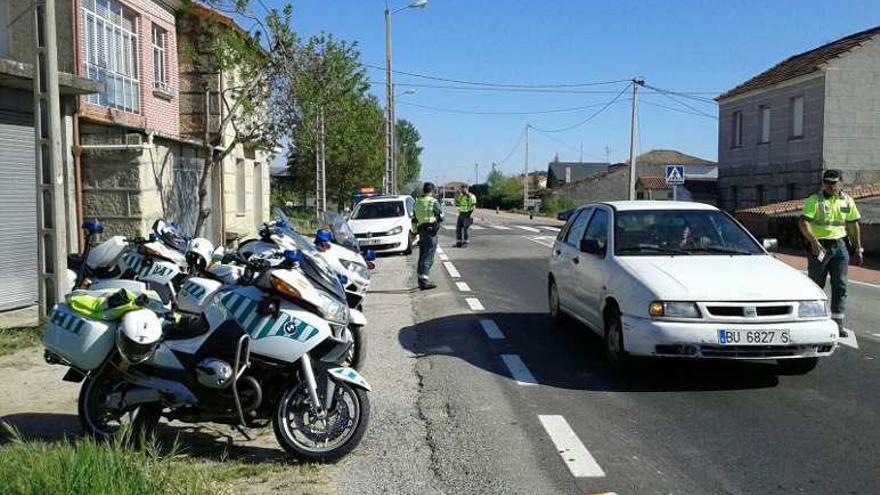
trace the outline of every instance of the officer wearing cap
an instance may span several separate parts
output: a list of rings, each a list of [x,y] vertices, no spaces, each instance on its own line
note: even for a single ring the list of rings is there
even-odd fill
[[[470,192],[467,185],[463,185],[456,199],[456,204],[459,210],[459,213],[456,228],[456,236],[457,240],[456,247],[467,247],[469,240],[468,230],[472,222],[472,215],[476,207],[477,199],[475,195]]]
[[[439,224],[443,219],[443,211],[441,205],[434,196],[435,188],[434,183],[426,182],[423,187],[423,195],[415,200],[414,213],[417,232],[419,236],[419,253],[417,265],[418,283],[421,290],[435,289],[437,285],[430,281],[429,275],[433,262],[437,244],[437,235],[439,228]]]
[[[841,174],[839,170],[828,169],[824,172],[821,191],[810,196],[806,200],[799,223],[799,228],[807,243],[809,249],[808,264],[808,276],[820,287],[824,287],[829,274],[831,279],[832,296],[831,306],[832,318],[838,325],[841,337],[847,336],[844,326],[847,289],[847,274],[851,248],[853,261],[859,265],[863,264],[863,252],[858,221],[860,215],[853,199],[841,190]]]

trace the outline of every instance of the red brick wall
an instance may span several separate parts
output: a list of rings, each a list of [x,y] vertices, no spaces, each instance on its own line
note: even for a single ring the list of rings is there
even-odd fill
[[[176,94],[179,87],[176,32],[174,14],[162,8],[150,0],[123,0],[122,4],[135,12],[138,16],[138,48],[140,108],[137,114],[112,109],[91,104],[81,97],[81,111],[84,117],[94,120],[154,131],[171,136],[179,136],[179,100]],[[176,95],[170,99],[153,95],[153,84],[152,27],[154,23],[166,31],[166,54],[168,83]],[[75,37],[80,63],[76,71],[85,78],[84,68],[85,52],[82,33],[83,25],[81,0],[75,0],[77,12],[77,33]]]

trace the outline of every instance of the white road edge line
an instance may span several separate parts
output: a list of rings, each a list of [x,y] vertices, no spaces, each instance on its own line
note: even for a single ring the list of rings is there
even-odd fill
[[[851,329],[847,329],[847,337],[838,339],[838,343],[850,347],[854,349],[859,349],[858,342],[856,336],[856,332]]]
[[[555,232],[560,232],[561,229],[556,227],[547,226],[543,226],[544,229]]]
[[[449,259],[448,255],[442,253],[438,255],[440,256],[441,261],[448,261]]]
[[[864,282],[849,279],[848,282],[857,285],[880,289],[880,285]]]
[[[536,228],[525,226],[517,225],[516,227],[521,229],[524,230],[535,233],[540,233],[540,230]]]
[[[496,340],[501,340],[505,339],[505,336],[498,326],[493,320],[489,319],[483,319],[479,321],[484,332],[489,339]]]
[[[451,278],[460,278],[461,275],[458,271],[454,266],[452,262],[448,261],[444,261],[443,264],[449,274]]]
[[[574,477],[604,477],[605,473],[569,425],[562,415],[538,415],[539,420],[556,447],[559,454]]]
[[[478,225],[473,225],[469,228],[472,230],[483,230],[486,228]]]
[[[479,300],[479,299],[471,297],[467,297],[466,301],[472,311],[482,311],[486,309]]]
[[[436,249],[436,252],[440,254],[443,254],[444,252],[442,248],[438,246]]]
[[[525,235],[523,237],[530,241],[534,242],[543,246],[552,248],[553,244],[546,243],[541,241],[540,239]]]
[[[509,227],[504,226],[500,225],[493,225],[492,227],[499,230],[511,230],[511,228]]]
[[[512,354],[502,354],[500,357],[510,373],[512,378],[520,385],[526,386],[537,385],[537,382],[532,374],[518,355]]]
[[[466,282],[456,282],[456,285],[459,291],[464,292],[470,292],[471,288],[469,286]]]

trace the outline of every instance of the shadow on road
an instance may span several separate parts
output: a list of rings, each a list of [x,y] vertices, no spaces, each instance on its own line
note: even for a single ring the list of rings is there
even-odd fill
[[[255,445],[251,442],[244,442],[240,434],[234,433],[227,427],[210,424],[187,425],[176,423],[170,424],[163,422],[158,429],[157,438],[162,448],[180,454],[195,458],[215,461],[232,460],[243,463],[284,462],[291,462],[281,447],[276,444],[270,428],[252,430],[250,434],[259,434],[261,438],[256,441],[268,446]],[[0,417],[0,426],[4,423],[19,435],[21,439],[55,442],[82,436],[83,432],[77,416],[72,414],[50,413],[19,413]],[[5,428],[0,428],[0,445],[13,439],[13,435]]]
[[[573,322],[557,327],[551,323],[546,313],[484,313],[479,315],[467,314],[437,318],[402,329],[399,335],[400,344],[419,358],[438,356],[456,357],[470,364],[507,378],[509,373],[499,356],[503,354],[519,354],[540,385],[575,390],[615,392],[723,391],[766,388],[778,386],[776,363],[639,359],[629,372],[621,373],[610,368],[603,355],[603,340],[581,325]],[[504,340],[489,340],[480,327],[480,319],[492,319],[506,336]]]

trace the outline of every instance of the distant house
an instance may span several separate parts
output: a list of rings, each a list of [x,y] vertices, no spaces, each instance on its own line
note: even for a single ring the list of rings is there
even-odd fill
[[[880,25],[837,40],[789,58],[717,97],[720,115],[718,147],[721,206],[730,211],[805,197],[820,186],[822,171],[831,168],[842,169],[846,184],[872,183],[880,179],[880,119],[876,116],[880,103],[880,86],[876,82],[880,77]]]
[[[596,162],[559,162],[558,158],[548,164],[547,179],[546,187],[552,189],[567,184],[578,182],[601,172],[607,171],[609,164]]]

